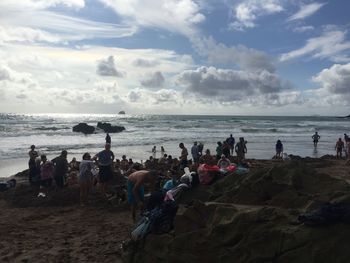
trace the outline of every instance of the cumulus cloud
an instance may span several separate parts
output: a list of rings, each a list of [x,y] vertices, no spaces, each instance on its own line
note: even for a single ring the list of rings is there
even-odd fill
[[[285,61],[308,55],[311,55],[312,58],[328,59],[332,61],[339,62],[349,61],[350,58],[344,52],[350,49],[350,42],[346,40],[346,33],[339,30],[334,30],[330,31],[326,31],[319,37],[311,38],[307,40],[306,44],[302,47],[298,49],[285,53],[280,56],[280,61]]]
[[[238,65],[242,69],[250,71],[258,71],[265,70],[271,72],[275,72],[275,67],[272,58],[265,53],[254,49],[248,48],[242,45],[234,46],[227,46],[221,43],[218,43],[211,37],[207,38],[193,38],[192,41],[194,46],[201,55],[207,57],[209,63],[215,64],[219,64]]]
[[[144,68],[152,67],[156,66],[160,64],[159,61],[152,59],[154,60],[148,59],[139,58],[133,61],[133,65],[139,67],[146,67]]]
[[[145,79],[140,82],[142,86],[149,88],[159,88],[163,86],[165,82],[165,79],[163,75],[160,71],[156,71],[158,72],[154,72],[152,75]]]
[[[323,70],[311,79],[315,82],[319,83],[322,87],[326,89],[332,94],[344,94],[348,95],[348,98],[350,98],[350,63],[342,65],[337,63],[329,68]]]
[[[109,56],[108,58],[100,60],[98,63],[96,73],[101,76],[119,77],[123,77],[123,74],[117,70],[115,65],[114,58],[113,56]]]
[[[276,0],[267,0],[263,1],[257,0],[246,0],[236,5],[233,12],[234,14],[235,21],[230,23],[229,28],[241,31],[247,28],[252,28],[256,26],[255,22],[259,17],[276,13],[278,13],[284,10],[283,6],[281,5],[280,1]]]
[[[129,20],[141,27],[145,27],[158,28],[173,32],[179,33],[188,36],[196,32],[196,25],[204,21],[205,17],[201,12],[201,8],[194,0],[135,0],[131,1],[119,0],[99,0],[107,6],[112,8],[116,13],[124,18]]]
[[[304,19],[314,14],[315,13],[325,5],[325,3],[315,3],[317,2],[305,5],[303,5],[301,6],[298,12],[297,12],[288,18],[288,21],[290,21]]]
[[[286,87],[281,81],[277,75],[267,71],[255,72],[249,72],[236,70],[222,69],[218,69],[214,67],[201,67],[194,70],[187,70],[178,75],[177,83],[185,87],[188,92],[193,93],[221,101],[236,101],[245,100],[246,98],[263,95],[271,96],[275,96]]]
[[[182,92],[172,89],[161,89],[156,91],[142,88],[139,88],[132,90],[128,93],[127,97],[128,101],[134,105],[151,106],[161,106],[168,105],[166,106],[172,105],[172,107],[178,107],[186,103],[186,100],[182,93]],[[163,109],[166,111],[166,108]],[[171,110],[171,108],[168,109]]]

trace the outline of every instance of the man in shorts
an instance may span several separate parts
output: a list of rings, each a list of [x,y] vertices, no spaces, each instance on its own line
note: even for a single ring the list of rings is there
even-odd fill
[[[99,181],[102,193],[107,197],[107,188],[108,184],[113,178],[112,166],[114,158],[114,153],[110,150],[111,146],[110,144],[106,143],[105,145],[105,149],[97,154],[95,155],[93,159],[98,161],[97,162],[99,167]]]
[[[153,170],[149,171],[145,170],[139,170],[141,171],[137,171],[130,174],[127,181],[127,196],[128,202],[131,206],[132,217],[134,222],[135,222],[136,218],[136,212],[138,206],[142,212],[144,205],[144,184],[148,184],[152,190],[154,189],[157,181],[158,176],[158,172],[157,172]]]
[[[335,147],[336,153],[337,158],[342,158],[342,152],[344,148],[344,143],[340,137],[336,143]]]
[[[315,132],[315,133],[312,137],[314,145],[314,147],[317,147],[318,142],[320,138],[320,134],[319,136],[318,132]]]

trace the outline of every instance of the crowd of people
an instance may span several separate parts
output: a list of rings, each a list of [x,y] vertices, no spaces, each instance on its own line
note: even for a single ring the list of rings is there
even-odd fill
[[[244,137],[240,137],[237,143],[232,134],[225,141],[218,141],[214,155],[208,148],[203,152],[205,144],[195,141],[191,147],[190,153],[183,142],[179,143],[179,157],[174,158],[170,155],[166,154],[163,146],[161,146],[161,154],[160,158],[156,158],[156,146],[153,147],[151,156],[144,162],[138,163],[134,163],[132,159],[123,154],[121,159],[116,159],[111,147],[111,137],[107,133],[105,146],[103,150],[93,156],[88,153],[84,153],[81,161],[78,162],[74,157],[71,162],[67,161],[67,151],[63,150],[60,155],[50,161],[45,154],[39,154],[34,145],[30,146],[29,157],[29,182],[36,190],[39,197],[46,197],[52,189],[59,190],[70,184],[79,183],[80,189],[80,202],[81,206],[85,206],[88,202],[89,193],[92,187],[97,185],[101,193],[106,199],[110,198],[109,186],[115,175],[119,175],[125,178],[125,184],[127,191],[127,199],[132,208],[132,216],[135,220],[136,211],[136,207],[143,208],[144,193],[144,187],[147,183],[150,190],[155,186],[158,178],[174,178],[182,174],[185,168],[188,167],[190,171],[197,171],[200,164],[205,164],[210,166],[216,165],[221,169],[225,169],[230,166],[233,162],[238,164],[244,162],[247,151],[247,142]],[[350,158],[350,140],[347,134],[344,134],[344,142],[340,137],[335,146],[337,157],[341,158],[344,150],[347,157]],[[284,149],[281,140],[277,140],[275,147],[276,151],[275,158],[282,158]],[[312,137],[315,148],[320,140],[320,135],[316,132]]]

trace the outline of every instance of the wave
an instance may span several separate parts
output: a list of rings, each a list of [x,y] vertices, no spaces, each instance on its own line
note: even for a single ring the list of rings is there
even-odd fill
[[[279,129],[275,128],[266,129],[252,128],[243,128],[240,130],[244,133],[260,133],[264,132],[264,133],[268,132],[275,133],[279,132]]]
[[[51,131],[63,130],[72,129],[69,127],[36,127],[38,128],[34,128],[34,130],[39,130],[48,131],[53,130]]]

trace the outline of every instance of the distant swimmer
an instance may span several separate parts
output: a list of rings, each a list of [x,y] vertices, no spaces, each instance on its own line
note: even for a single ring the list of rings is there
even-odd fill
[[[314,145],[314,147],[317,147],[318,142],[321,137],[320,136],[317,131],[316,133],[315,131],[315,133],[312,137]]]

